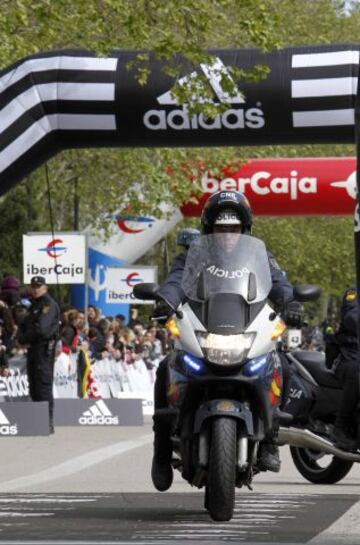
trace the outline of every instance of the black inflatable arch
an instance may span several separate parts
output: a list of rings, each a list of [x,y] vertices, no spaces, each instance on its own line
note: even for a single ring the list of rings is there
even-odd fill
[[[175,104],[169,91],[175,81],[163,74],[161,61],[151,61],[151,77],[145,87],[140,87],[126,67],[135,56],[136,52],[116,52],[107,58],[99,58],[89,51],[54,51],[25,58],[0,72],[0,195],[5,192],[40,164],[62,149],[78,147],[157,146],[222,146],[312,143],[359,143],[358,132],[360,121],[358,87],[360,45],[345,44],[289,48],[265,54],[255,50],[230,50],[212,51],[216,59],[214,66],[202,65],[198,68],[206,75],[214,91],[214,100],[224,100],[216,69],[225,69],[226,64],[249,69],[255,64],[266,64],[270,69],[269,77],[255,84],[240,84],[246,100],[240,95],[231,98],[231,107],[212,121],[200,115],[190,116],[186,107]],[[359,294],[360,290],[360,223],[356,212],[355,219],[356,260]],[[190,72],[182,74],[183,79],[189,76]]]
[[[26,58],[0,72],[0,193],[2,193],[49,157],[62,149],[75,147],[158,146],[210,146],[354,142],[355,114],[360,46],[342,45],[292,48],[264,54],[254,50],[212,51],[216,58],[216,68],[232,65],[247,69],[258,63],[267,65],[271,70],[270,75],[259,83],[241,85],[245,102],[240,95],[232,98],[231,108],[214,120],[207,120],[201,115],[189,116],[186,107],[175,104],[169,91],[175,81],[163,74],[160,62],[152,61],[150,79],[145,87],[140,87],[125,65],[135,57],[135,52],[118,52],[107,58],[99,58],[89,51],[55,51]],[[211,66],[202,65],[198,70],[204,72],[213,88],[215,100],[222,100],[217,77]]]

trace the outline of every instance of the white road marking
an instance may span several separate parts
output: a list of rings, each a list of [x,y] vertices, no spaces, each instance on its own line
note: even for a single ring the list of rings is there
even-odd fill
[[[38,485],[42,483],[60,479],[77,473],[83,470],[105,461],[109,459],[145,445],[149,443],[154,439],[151,433],[140,437],[135,440],[123,441],[98,449],[94,450],[83,455],[78,456],[60,464],[51,467],[47,469],[34,474],[6,481],[0,483],[0,492],[16,490]]]
[[[0,498],[0,504],[13,503],[31,503],[29,504],[38,503],[68,503],[68,504],[77,503],[96,502],[98,498],[90,498],[82,499],[78,498],[74,499],[67,499],[45,498],[44,499],[38,498]]]
[[[248,499],[243,497],[236,497],[233,519],[227,523],[212,522],[206,514],[196,519],[189,516],[175,515],[175,521],[166,524],[166,529],[157,528],[135,531],[134,535],[140,539],[156,540],[155,543],[164,545],[166,539],[179,540],[178,543],[207,541],[218,543],[224,540],[241,542],[245,540],[248,542],[261,536],[267,537],[285,519],[295,519],[298,511],[306,505],[314,505],[315,501],[304,501],[293,496],[286,498],[276,498],[266,497]]]
[[[52,512],[32,513],[14,512],[16,511],[10,512],[6,511],[8,512],[0,512],[0,518],[2,517],[6,518],[13,517],[23,517],[21,518],[30,517],[45,517],[52,516],[55,514]]]
[[[308,542],[308,545],[340,545],[352,545],[359,543],[360,527],[360,500],[347,511],[331,525],[326,529]]]

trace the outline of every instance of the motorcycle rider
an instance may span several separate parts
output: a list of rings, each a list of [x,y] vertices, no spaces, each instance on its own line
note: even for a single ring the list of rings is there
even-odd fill
[[[250,235],[252,226],[252,213],[250,205],[246,197],[238,191],[219,191],[209,197],[202,211],[201,222],[202,233],[206,235],[222,233],[221,239],[226,253],[230,253],[242,234]],[[173,477],[171,462],[172,449],[169,424],[165,420],[156,417],[156,410],[167,407],[167,399],[166,390],[168,357],[159,364],[155,385],[154,394],[155,413],[154,418],[154,453],[152,467],[152,478],[154,486],[160,491],[165,491],[171,486]],[[184,301],[185,297],[181,284],[187,254],[186,250],[176,257],[169,275],[157,292],[161,299],[157,304],[152,316],[153,319],[165,319],[171,316],[176,308]],[[298,326],[302,319],[302,305],[293,300],[293,288],[284,275],[272,254],[268,252],[272,283],[269,299],[278,308],[282,308],[285,321],[291,325]],[[278,472],[280,468],[279,450],[274,441],[274,437],[269,437],[260,444],[258,463],[259,469]]]
[[[331,340],[329,340],[326,346],[326,363],[328,367],[332,369],[335,375],[341,383],[343,388],[339,411],[336,418],[333,435],[336,446],[346,450],[356,450],[357,446],[357,441],[354,434],[354,430],[356,425],[356,410],[360,394],[359,389],[359,365],[360,353],[357,334],[358,314],[357,292],[355,288],[348,288],[344,294],[340,314],[340,323],[339,328]]]

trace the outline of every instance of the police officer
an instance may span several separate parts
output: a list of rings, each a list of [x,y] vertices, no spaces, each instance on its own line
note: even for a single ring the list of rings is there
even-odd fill
[[[359,398],[359,370],[360,352],[358,344],[357,332],[358,314],[357,293],[355,288],[348,288],[344,294],[340,314],[340,323],[338,331],[335,333],[334,338],[327,343],[326,348],[326,360],[327,366],[333,370],[343,387],[343,392],[338,413],[336,418],[334,430],[334,440],[337,447],[347,450],[356,450],[357,446],[357,441],[355,437],[356,417],[356,410]]]
[[[49,405],[50,429],[50,433],[54,433],[53,416],[54,401],[53,398],[53,373],[55,354],[55,345],[59,335],[59,331],[60,311],[58,305],[54,300],[47,292],[47,287],[45,278],[41,276],[34,276],[31,280],[32,303],[19,327],[19,343],[27,347],[27,372],[29,383],[30,396],[33,401],[48,401]]]
[[[234,240],[242,234],[250,235],[252,226],[252,212],[249,202],[243,194],[235,191],[224,192],[220,191],[212,195],[205,204],[201,218],[201,225],[203,234],[223,233],[224,243],[230,255]],[[173,477],[172,473],[171,460],[172,449],[168,424],[154,416],[154,454],[152,466],[152,478],[154,486],[161,491],[167,490],[171,485]],[[272,281],[272,287],[269,298],[275,305],[286,309],[284,313],[285,322],[298,327],[302,318],[302,305],[293,300],[293,288],[286,278],[273,256],[268,252]],[[158,293],[162,299],[157,305],[152,317],[159,319],[165,319],[172,314],[185,297],[181,284],[187,254],[186,251],[177,256],[174,261],[171,272],[166,280],[161,286]],[[269,438],[261,444],[258,463],[259,469],[278,472],[280,468],[279,452],[273,438]],[[167,369],[167,358],[160,363],[155,384],[154,397],[155,410],[167,407],[166,387]]]

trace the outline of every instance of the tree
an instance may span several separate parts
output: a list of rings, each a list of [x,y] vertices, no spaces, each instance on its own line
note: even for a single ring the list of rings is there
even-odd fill
[[[8,273],[14,274],[20,278],[22,277],[22,234],[38,228],[37,219],[37,212],[31,204],[30,194],[31,192],[31,186],[29,182],[19,186],[11,191],[4,197],[0,203],[0,229],[1,235],[0,252],[1,274]]]

